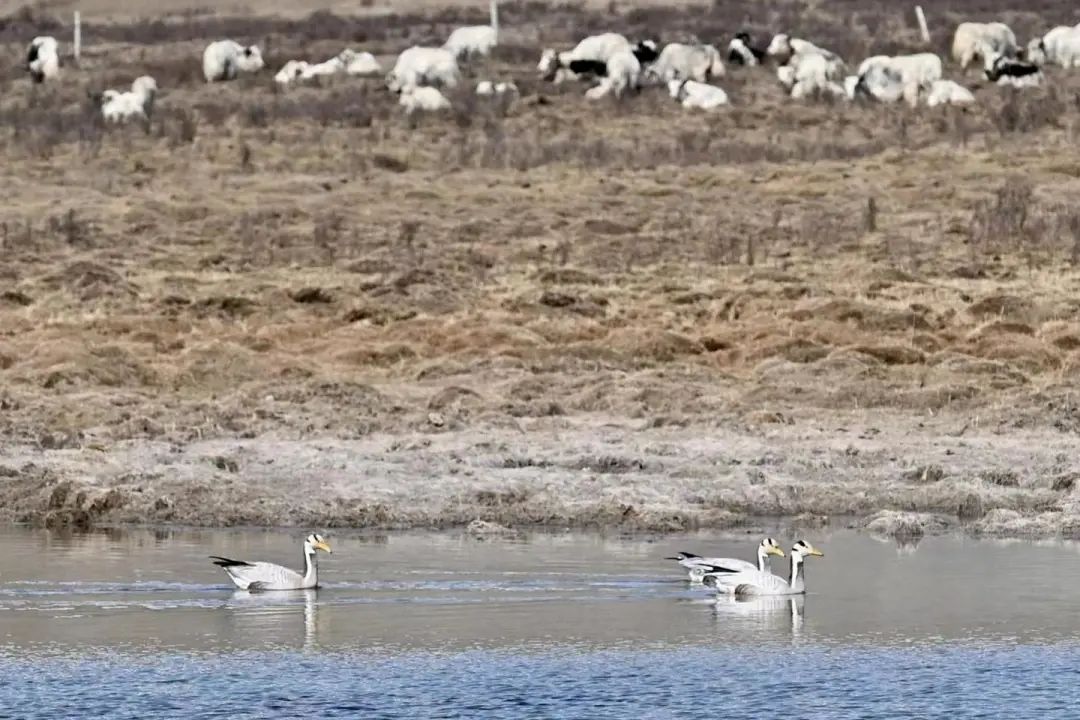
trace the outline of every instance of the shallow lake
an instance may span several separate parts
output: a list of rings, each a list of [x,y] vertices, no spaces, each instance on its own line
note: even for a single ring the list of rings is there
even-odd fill
[[[319,591],[252,594],[235,591],[206,555],[268,560],[301,567],[300,533],[249,531],[133,531],[72,535],[7,527],[0,535],[0,716],[25,718],[100,717],[627,718],[758,717],[762,718],[1073,717],[1080,672],[1080,544],[932,538],[907,548],[843,530],[807,535],[827,556],[807,561],[807,597],[719,603],[706,588],[690,586],[678,565],[663,558],[680,549],[749,558],[760,536],[694,534],[655,538],[535,533],[518,540],[478,540],[451,534],[330,535],[335,554],[321,557]],[[786,574],[786,560],[776,559],[773,570]]]

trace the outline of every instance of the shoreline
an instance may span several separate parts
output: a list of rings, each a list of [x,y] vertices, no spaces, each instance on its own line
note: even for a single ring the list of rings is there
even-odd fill
[[[545,530],[583,530],[652,533],[739,529],[769,521],[798,528],[852,527],[887,536],[912,538],[955,531],[997,537],[1080,537],[1080,506],[1073,497],[1080,440],[1044,429],[1013,432],[1006,437],[977,429],[957,438],[946,433],[958,418],[884,417],[880,411],[870,414],[851,413],[809,426],[801,419],[757,429],[685,427],[640,428],[606,418],[539,419],[518,428],[471,427],[450,432],[375,434],[359,439],[221,439],[182,443],[130,440],[91,447],[53,450],[14,444],[3,448],[0,520],[48,527],[82,529],[96,526],[277,527],[371,530],[467,530],[471,522],[477,534]]]

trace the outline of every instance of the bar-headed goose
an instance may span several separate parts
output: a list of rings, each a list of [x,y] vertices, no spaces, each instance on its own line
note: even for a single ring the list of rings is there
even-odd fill
[[[280,590],[300,590],[318,587],[316,552],[320,550],[331,553],[331,549],[322,536],[314,533],[306,537],[303,545],[304,553],[305,570],[303,575],[291,569],[268,562],[249,562],[230,559],[218,556],[210,556],[214,563],[223,569],[238,588],[251,591]]]

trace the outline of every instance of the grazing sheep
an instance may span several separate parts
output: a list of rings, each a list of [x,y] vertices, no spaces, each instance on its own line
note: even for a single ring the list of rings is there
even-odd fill
[[[902,84],[915,83],[919,88],[928,89],[932,83],[942,78],[942,63],[940,58],[932,53],[918,53],[909,55],[887,56],[874,56],[863,61],[858,68],[857,75],[862,76],[873,66],[878,65],[894,69],[899,76]]]
[[[483,26],[468,26],[455,29],[451,34],[443,47],[459,59],[477,56],[487,57],[498,43],[498,33],[499,29],[497,0],[491,0],[490,7],[490,24]]]
[[[142,76],[133,81],[130,91],[122,92],[114,90],[106,90],[102,97],[102,112],[104,119],[108,122],[121,122],[135,118],[148,119],[152,109],[154,99],[158,89],[156,82],[151,76]]]
[[[399,104],[405,108],[408,114],[420,111],[437,111],[451,109],[451,103],[436,87],[411,85],[404,88],[401,92]]]
[[[264,62],[259,48],[255,45],[244,47],[231,40],[214,41],[205,48],[203,55],[203,68],[204,76],[207,82],[234,80],[240,72],[256,72],[264,68]]]
[[[834,95],[844,95],[844,88],[835,82],[833,74],[836,69],[833,61],[823,55],[812,53],[792,55],[787,64],[778,67],[776,72],[779,82],[786,88],[793,99],[800,99],[823,93]]]
[[[373,54],[369,52],[357,52],[350,49],[346,49],[341,52],[338,57],[344,64],[344,70],[345,74],[355,76],[374,76],[382,73],[382,67]]]
[[[905,81],[901,71],[892,65],[883,63],[870,63],[859,76],[854,92],[856,96],[869,97],[878,101],[890,103],[903,99],[913,107],[917,104],[919,95],[919,83],[912,81]]]
[[[719,52],[712,45],[693,45],[678,43],[672,43],[665,46],[655,61],[646,71],[649,76],[665,83],[675,80],[691,79],[701,83],[711,78],[720,77],[725,74],[725,69]]]
[[[476,87],[476,95],[485,97],[509,95],[517,96],[519,92],[516,84],[511,81],[499,82],[485,80],[479,82]]]
[[[736,34],[729,44],[729,61],[736,64],[740,64],[746,66],[754,66],[762,63],[766,56],[766,50],[752,45],[750,35],[744,31]]]
[[[950,80],[937,80],[932,83],[926,96],[925,102],[928,107],[933,107],[943,104],[963,105],[973,103],[975,98],[971,91],[955,82]]]
[[[37,84],[41,83],[48,79],[55,79],[59,74],[60,66],[57,40],[50,36],[39,36],[34,38],[28,46],[26,66],[33,82]]]
[[[310,66],[306,61],[289,60],[274,77],[275,82],[281,85],[287,85],[299,79],[303,76],[304,70]]]
[[[437,48],[413,46],[400,54],[394,67],[387,76],[386,81],[387,86],[391,91],[400,92],[407,88],[422,85],[442,86],[449,88],[455,88],[460,78],[460,73],[455,56],[445,48]]]
[[[576,79],[581,75],[602,67],[606,69],[608,59],[617,53],[625,51],[632,53],[633,49],[626,37],[616,33],[605,33],[584,38],[570,51],[558,52],[550,48],[544,49],[536,69],[545,80],[552,81],[557,84],[567,80]],[[577,70],[572,66],[577,63]]]
[[[828,61],[830,65],[843,66],[843,61],[837,54],[816,45],[808,41],[791,37],[783,32],[775,35],[765,51],[767,55],[783,58],[791,58],[798,55],[821,55]]]
[[[1072,26],[1058,26],[1049,31],[1040,38],[1033,39],[1028,44],[1024,59],[1038,65],[1053,63],[1065,68],[1075,68],[1080,67],[1080,28]]]
[[[984,23],[972,22],[959,23],[955,32],[952,47],[952,57],[964,70],[977,58],[986,59],[981,50],[981,45],[987,45],[996,54],[1011,56],[1015,55],[1017,48],[1015,34],[1006,24],[998,22]]]
[[[1017,60],[1001,55],[993,56],[988,54],[983,56],[987,59],[985,65],[985,75],[988,80],[999,85],[1009,85],[1017,88],[1032,87],[1038,87],[1042,83],[1043,75],[1039,66],[1033,63]]]
[[[304,63],[305,66],[300,77],[304,80],[310,80],[319,77],[341,74],[354,75],[372,75],[380,73],[382,69],[379,63],[371,53],[365,52],[357,52],[350,49],[345,49],[335,57],[318,64],[310,64]]]
[[[679,101],[684,108],[691,109],[713,110],[729,104],[729,100],[725,91],[718,87],[689,79],[673,79],[668,82],[668,87],[671,97]]]
[[[615,54],[608,58],[606,65],[606,73],[599,85],[591,88],[585,93],[587,99],[597,99],[610,95],[620,96],[628,89],[638,90],[640,86],[641,74],[641,65],[637,58],[631,50],[626,50]]]

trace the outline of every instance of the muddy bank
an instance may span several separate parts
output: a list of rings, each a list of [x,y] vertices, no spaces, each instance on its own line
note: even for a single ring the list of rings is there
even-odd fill
[[[54,450],[22,445],[4,446],[0,470],[0,519],[53,526],[138,523],[220,526],[241,525],[394,528],[465,526],[478,520],[507,527],[595,527],[633,531],[675,531],[702,527],[733,528],[760,516],[781,516],[809,526],[827,525],[834,516],[881,534],[910,537],[962,528],[972,533],[1015,536],[1080,535],[1080,507],[1073,481],[1080,476],[1080,444],[1074,436],[1045,431],[955,434],[956,420],[890,417],[877,413],[753,428],[655,428],[597,418],[545,418],[510,429],[485,427],[457,431],[300,440],[240,439],[170,443],[141,440]]]

